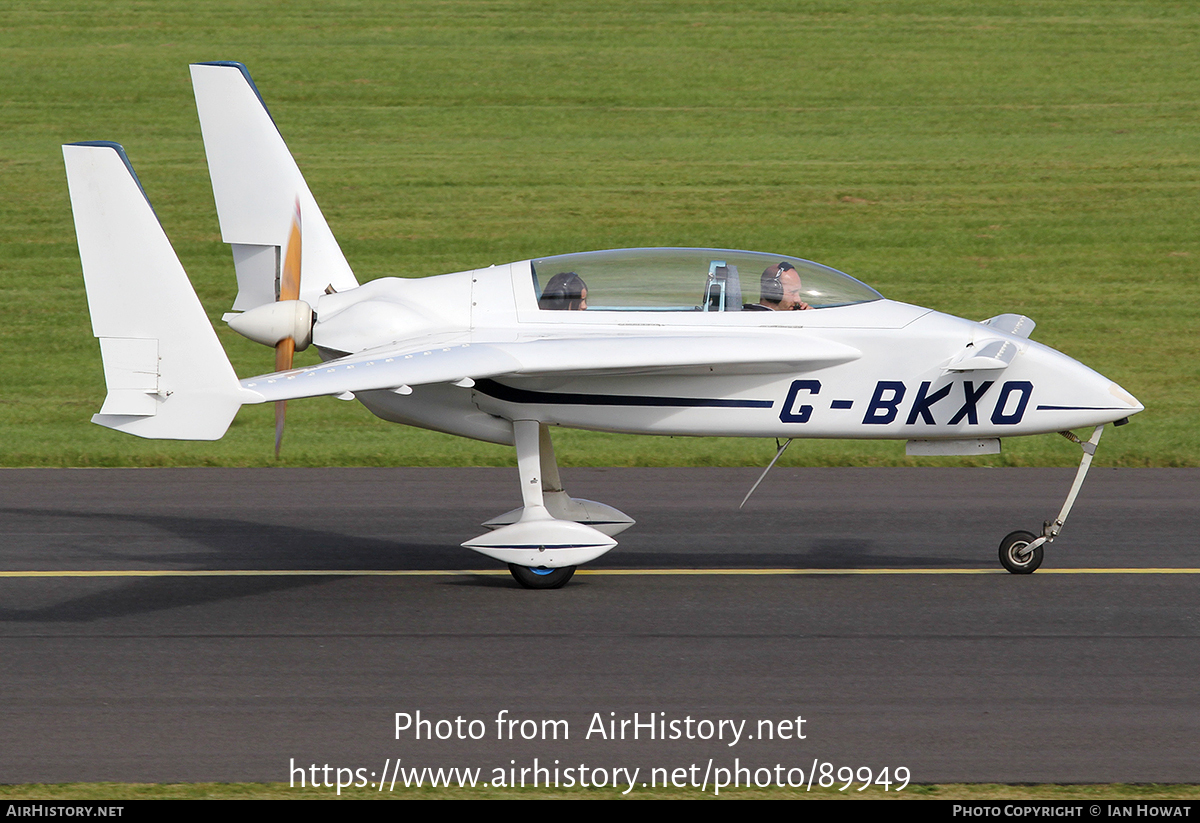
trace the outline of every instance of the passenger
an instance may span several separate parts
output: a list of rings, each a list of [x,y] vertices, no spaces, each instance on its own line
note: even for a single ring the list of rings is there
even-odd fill
[[[761,293],[759,306],[766,309],[781,311],[806,310],[813,308],[801,299],[801,279],[795,267],[785,261],[765,269],[761,278]]]
[[[588,293],[586,285],[580,276],[573,272],[562,272],[551,277],[546,286],[539,301],[539,309],[548,310],[586,310]]]

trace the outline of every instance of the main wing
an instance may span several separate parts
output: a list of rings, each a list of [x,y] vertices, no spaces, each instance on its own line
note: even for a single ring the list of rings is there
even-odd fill
[[[807,371],[852,361],[862,356],[858,349],[812,335],[798,336],[772,334],[726,336],[674,334],[658,335],[551,338],[490,342],[464,342],[431,337],[415,345],[394,346],[332,360],[316,366],[256,376],[241,381],[241,385],[270,401],[378,390],[401,390],[418,384],[461,383],[487,378],[598,374],[647,374],[778,373]]]

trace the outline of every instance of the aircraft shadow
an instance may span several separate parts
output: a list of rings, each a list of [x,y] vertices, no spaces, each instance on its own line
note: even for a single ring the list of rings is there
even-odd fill
[[[122,551],[91,544],[87,549],[90,561],[69,563],[49,557],[39,569],[135,570],[139,569],[202,570],[389,570],[479,569],[481,558],[457,546],[364,537],[336,532],[238,520],[120,513],[73,512],[33,508],[0,508],[0,517],[10,529],[14,518],[27,517],[80,520],[98,524],[133,524],[149,530],[133,539],[144,544],[157,531],[172,548],[168,551]],[[331,579],[318,576],[278,577],[264,575],[255,577],[171,578],[90,578],[103,581],[105,591],[93,592],[48,606],[26,609],[0,608],[0,623],[33,622],[81,622],[178,608],[327,584]],[[97,528],[94,534],[78,535],[92,544],[128,539]]]
[[[37,508],[0,508],[0,515],[10,526],[20,518],[66,519],[97,524],[97,528],[77,537],[88,542],[86,562],[51,559],[42,568],[207,570],[467,570],[490,566],[492,562],[454,545],[360,536],[334,531],[234,519],[105,512],[74,512]],[[331,580],[320,576],[288,577],[262,575],[250,577],[102,579],[104,588],[48,605],[24,609],[0,607],[0,623],[82,622],[161,611],[325,585]],[[837,569],[960,567],[974,563],[950,556],[876,554],[874,540],[814,538],[806,545],[783,551],[673,551],[635,548],[606,555],[590,566],[600,568],[772,568]],[[134,537],[139,549],[127,551],[99,545],[129,539],[127,534],[108,534],[105,526],[131,524],[147,531]],[[444,583],[460,586],[511,588],[517,584],[506,576],[473,576]],[[168,550],[146,550],[155,532],[163,535]],[[655,541],[653,534],[639,536],[639,544]],[[62,589],[63,580],[55,577],[56,588]],[[68,591],[78,591],[76,580]]]
[[[876,541],[859,539],[815,538],[806,546],[780,551],[692,552],[642,551],[614,552],[599,559],[592,566],[599,568],[776,568],[816,569],[933,568],[973,567],[986,558],[981,557],[977,560],[958,557],[917,554],[875,554]]]

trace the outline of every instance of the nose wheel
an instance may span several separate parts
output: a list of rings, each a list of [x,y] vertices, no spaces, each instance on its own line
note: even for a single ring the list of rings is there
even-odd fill
[[[570,580],[575,571],[576,566],[568,566],[551,569],[545,568],[534,568],[509,563],[508,567],[512,575],[522,587],[529,589],[554,589],[562,587]]]
[[[999,560],[1006,570],[1014,574],[1031,574],[1042,564],[1044,553],[1041,545],[1030,548],[1036,539],[1032,533],[1025,531],[1014,531],[1004,538],[999,547]]]

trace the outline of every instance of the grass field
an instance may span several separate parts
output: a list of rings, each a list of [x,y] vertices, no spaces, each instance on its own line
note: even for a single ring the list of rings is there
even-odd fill
[[[64,142],[104,139],[123,143],[240,375],[269,370],[270,352],[231,333],[218,320],[235,293],[229,250],[220,241],[186,65],[222,59],[246,62],[359,278],[433,274],[555,253],[611,247],[669,245],[747,248],[797,254],[846,270],[893,298],[975,318],[1019,311],[1039,322],[1034,337],[1087,363],[1133,392],[1148,409],[1102,443],[1097,465],[1200,466],[1200,276],[1200,131],[1200,7],[1152,2],[472,2],[29,2],[0,8],[0,173],[0,277],[4,366],[0,376],[0,466],[272,465],[271,409],[247,407],[220,443],[147,442],[88,424],[105,396],[98,347],[91,335],[59,147]],[[291,404],[282,465],[502,465],[514,462],[513,450],[381,423],[356,404],[320,399]],[[765,465],[774,443],[562,432],[558,450],[566,465]],[[911,465],[900,443],[814,442],[794,445],[784,459],[790,465]],[[1057,437],[1007,441],[1003,456],[972,460],[985,465],[1070,465],[1079,451]]]

